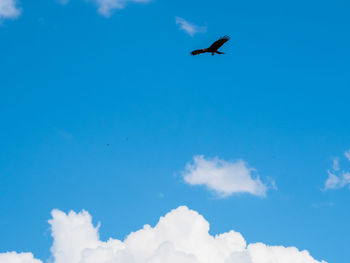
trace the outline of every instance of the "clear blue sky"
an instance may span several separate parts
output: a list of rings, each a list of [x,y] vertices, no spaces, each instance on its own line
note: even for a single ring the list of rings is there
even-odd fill
[[[48,259],[52,242],[47,221],[53,208],[65,211],[87,209],[96,221],[102,221],[101,238],[122,238],[146,223],[153,224],[166,212],[180,205],[186,205],[204,215],[211,224],[211,234],[219,233],[233,229],[242,233],[249,242],[262,242],[273,245],[295,246],[309,251],[314,258],[334,263],[347,263],[350,240],[350,192],[348,187],[322,192],[334,157],[339,157],[344,170],[350,168],[343,154],[350,146],[350,68],[349,1],[258,1],[156,0],[143,4],[132,3],[106,17],[98,13],[94,4],[81,0],[71,0],[66,6],[50,0],[20,0],[22,14],[15,19],[4,19],[0,28],[0,226],[0,251],[32,251],[37,258]],[[184,183],[180,173],[197,154],[229,160],[242,159],[257,170],[262,179],[272,178],[276,183],[278,190],[269,190],[265,198],[240,193],[226,198],[217,198],[202,187],[192,187]],[[204,55],[193,57],[188,54],[191,50],[206,46],[226,33],[232,38],[223,48],[227,55],[217,56]],[[208,29],[191,37],[174,23],[176,15]]]

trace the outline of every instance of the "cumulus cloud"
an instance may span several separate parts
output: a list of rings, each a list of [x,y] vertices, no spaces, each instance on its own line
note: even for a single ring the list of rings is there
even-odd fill
[[[315,259],[305,250],[301,251],[294,247],[272,246],[260,243],[247,244],[245,240],[241,234],[232,230],[228,232],[213,236],[209,234],[209,223],[197,212],[182,206],[161,217],[155,227],[146,225],[141,229],[128,235],[124,241],[111,238],[105,242],[100,240],[98,232],[99,226],[92,225],[91,216],[85,211],[79,213],[71,212],[66,214],[58,210],[54,210],[50,221],[54,242],[52,248],[53,263],[176,263],[180,262],[185,263],[278,263],[327,263]],[[35,258],[29,253],[19,254],[13,252],[0,254],[0,263],[43,263]]]
[[[180,17],[176,17],[176,25],[177,23],[180,27],[180,29],[184,31],[191,36],[192,36],[197,33],[206,33],[206,27],[200,26],[194,25],[196,24],[191,23]]]
[[[349,186],[350,189],[350,172],[342,170],[340,166],[339,158],[334,158],[333,161],[331,169],[327,170],[328,176],[328,177],[325,183],[324,190],[337,189],[344,188],[342,187]],[[347,159],[350,160],[350,152],[348,151],[344,153],[344,154]]]
[[[146,3],[152,1],[150,0],[87,0],[94,3],[95,3],[98,9],[98,13],[106,17],[110,17],[114,9],[122,9],[129,3]]]
[[[17,0],[0,0],[0,21],[4,19],[14,19],[18,17],[21,13],[21,11],[17,4]]]
[[[193,157],[193,163],[188,163],[185,169],[182,173],[185,182],[191,185],[203,185],[217,194],[221,197],[226,197],[236,193],[247,193],[258,196],[265,197],[268,187],[260,179],[257,175],[255,175],[256,170],[247,166],[247,165],[243,160],[231,161],[220,160],[219,158],[207,159],[202,155],[198,155]],[[273,186],[274,182],[272,182]]]
[[[6,253],[0,253],[0,263],[42,263],[42,261],[34,258],[32,253],[20,253],[12,252],[8,252]]]

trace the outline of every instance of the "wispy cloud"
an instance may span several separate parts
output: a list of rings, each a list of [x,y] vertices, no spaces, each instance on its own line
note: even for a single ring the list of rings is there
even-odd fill
[[[17,0],[0,0],[0,22],[5,19],[14,19],[18,17],[21,13],[21,9],[18,6]]]
[[[339,189],[344,187],[348,185],[350,189],[350,172],[342,170],[340,167],[339,158],[334,158],[333,161],[331,169],[327,170],[328,176],[328,177],[325,183],[324,190],[335,189]],[[344,153],[345,157],[350,161],[350,155],[349,151],[348,151]]]
[[[203,185],[217,194],[221,197],[226,197],[236,193],[247,193],[258,196],[265,196],[268,188],[255,173],[255,169],[248,166],[243,160],[231,161],[225,161],[218,158],[207,159],[202,155],[194,156],[193,163],[188,163],[182,174],[185,182],[191,185]],[[274,182],[272,181],[272,188],[276,188]]]
[[[65,5],[69,3],[70,0],[55,0],[60,4]]]
[[[330,202],[322,202],[316,203],[312,203],[312,207],[315,208],[320,208],[333,207],[335,205],[334,202],[328,201]]]
[[[348,161],[350,161],[350,149],[348,150],[347,150],[344,154]]]
[[[335,173],[334,171],[328,170],[328,177],[325,184],[325,190],[333,189],[337,189],[342,188],[348,185],[350,185],[350,174],[349,172],[345,172]]]
[[[110,17],[115,9],[123,9],[129,3],[146,3],[152,1],[150,0],[87,0],[91,2],[92,2],[96,5],[98,9],[98,13],[106,17]]]
[[[206,33],[207,28],[203,26],[198,26],[192,23],[187,21],[184,19],[180,17],[176,17],[176,25],[177,23],[180,27],[180,29],[184,31],[191,36],[195,35],[197,33]]]
[[[161,218],[155,226],[146,225],[141,229],[128,235],[123,241],[118,239],[110,238],[105,242],[99,239],[99,226],[93,226],[91,215],[85,211],[79,213],[71,212],[67,214],[59,210],[54,210],[50,221],[52,236],[54,241],[51,250],[53,263],[105,263],[109,262],[128,263],[157,263],[161,262],[174,263],[182,262],[187,263],[210,263],[214,262],[251,263],[279,262],[326,263],[325,261],[319,261],[314,259],[307,250],[300,251],[296,247],[270,246],[263,243],[254,243],[248,244],[242,235],[234,230],[213,236],[209,232],[210,228],[209,223],[203,216],[185,206],[181,206],[171,211]],[[0,253],[0,263],[42,263],[42,261],[34,258],[31,253],[11,253]]]
[[[339,171],[340,169],[339,158],[335,157],[337,158],[333,158],[332,170],[333,169],[335,171]]]

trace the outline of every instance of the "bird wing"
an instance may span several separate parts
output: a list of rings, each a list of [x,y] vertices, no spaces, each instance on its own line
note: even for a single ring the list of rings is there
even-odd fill
[[[192,56],[197,55],[203,53],[204,53],[206,52],[202,49],[197,49],[199,50],[195,50],[191,52],[191,55],[194,55]]]
[[[230,40],[230,37],[229,36],[225,36],[221,38],[213,43],[208,49],[212,50],[216,50],[218,49],[225,43],[229,40]]]

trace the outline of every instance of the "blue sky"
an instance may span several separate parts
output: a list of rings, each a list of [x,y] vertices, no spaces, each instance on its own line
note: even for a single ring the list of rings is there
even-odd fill
[[[64,4],[52,0],[20,0],[15,9],[0,11],[0,47],[1,53],[0,74],[0,204],[0,251],[30,252],[43,261],[49,258],[52,241],[48,222],[52,208],[66,212],[86,210],[93,216],[94,225],[101,220],[100,236],[103,241],[111,237],[121,239],[146,224],[154,225],[162,215],[183,204],[203,215],[210,223],[210,234],[217,234],[233,229],[241,233],[249,243],[260,242],[271,245],[293,246],[308,250],[315,259],[335,263],[349,262],[348,250],[350,241],[349,183],[344,176],[350,169],[350,163],[344,153],[350,149],[349,64],[350,55],[349,16],[350,3],[346,1],[215,1],[155,0],[143,3],[129,2],[120,8],[100,13],[94,1],[72,0]],[[203,186],[187,184],[183,177],[187,165],[200,154],[212,162],[217,158],[233,164],[243,159],[247,167],[251,167],[268,188],[265,196],[234,192],[225,197]],[[190,56],[189,51],[207,46],[222,35],[231,35],[231,40],[221,49],[227,54]],[[199,29],[189,34],[176,23],[177,16]],[[324,189],[330,170],[342,182],[329,189]],[[334,159],[339,160],[339,169],[334,169]]]

